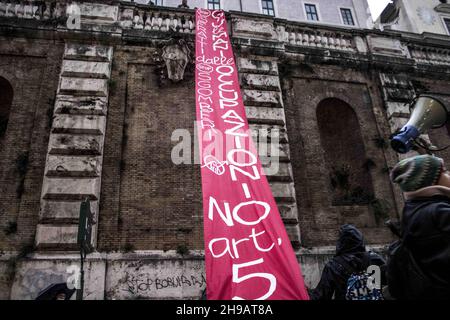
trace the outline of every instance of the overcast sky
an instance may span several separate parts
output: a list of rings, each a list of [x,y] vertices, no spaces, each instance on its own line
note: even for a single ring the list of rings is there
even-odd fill
[[[369,5],[372,15],[373,20],[376,20],[379,16],[388,3],[392,1],[389,0],[368,0]]]

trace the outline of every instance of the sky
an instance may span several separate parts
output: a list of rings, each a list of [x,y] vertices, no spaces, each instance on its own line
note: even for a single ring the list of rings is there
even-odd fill
[[[368,2],[372,15],[373,20],[375,21],[379,16],[388,3],[392,1],[389,0],[368,0]]]

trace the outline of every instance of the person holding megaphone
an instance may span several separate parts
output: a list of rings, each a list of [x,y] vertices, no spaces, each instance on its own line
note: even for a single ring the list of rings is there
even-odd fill
[[[391,181],[398,184],[404,193],[405,203],[401,225],[401,240],[390,246],[387,275],[390,295],[397,299],[450,299],[450,172],[446,167],[443,159],[430,155],[420,155],[400,161],[390,173]]]
[[[442,159],[429,154],[423,154],[402,160],[393,169],[390,174],[391,181],[398,185],[403,192],[405,201],[400,231],[396,233],[401,239],[390,246],[389,251],[387,273],[389,294],[396,299],[450,299],[450,173]],[[439,128],[447,124],[450,110],[441,100],[430,94],[420,96],[413,101],[410,120],[401,130],[392,137],[391,142],[392,148],[399,153],[407,153],[415,146],[421,147],[428,153],[440,151],[422,145],[420,135],[426,134],[429,130]]]

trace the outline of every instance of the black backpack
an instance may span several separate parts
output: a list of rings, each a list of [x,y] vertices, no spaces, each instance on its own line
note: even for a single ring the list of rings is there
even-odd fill
[[[424,272],[403,240],[398,240],[389,246],[389,257],[387,266],[388,280],[388,285],[391,295],[398,299],[435,299],[440,297],[444,294],[449,294],[450,290],[450,284],[441,283],[436,280],[431,278]]]

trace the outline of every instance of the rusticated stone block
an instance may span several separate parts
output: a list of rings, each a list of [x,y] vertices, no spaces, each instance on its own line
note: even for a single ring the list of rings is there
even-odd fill
[[[277,202],[294,202],[295,200],[295,193],[294,184],[292,183],[283,183],[275,182],[270,184],[273,195],[275,198]]]
[[[43,199],[60,200],[84,200],[87,198],[94,200],[98,199],[100,183],[100,178],[87,178],[83,179],[65,178],[57,178],[45,177],[43,185]]]
[[[387,105],[387,114],[389,118],[394,117],[409,117],[410,113],[408,104],[395,102],[388,102]]]
[[[298,223],[297,225],[293,225],[285,224],[285,227],[289,238],[294,249],[299,249],[301,245],[300,231],[299,228]]]
[[[298,223],[298,211],[297,206],[294,202],[294,204],[284,203],[278,203],[278,209],[283,221],[288,222],[293,224]]]
[[[85,114],[102,115],[106,115],[107,104],[106,97],[76,97],[72,96],[58,95],[55,108],[55,113],[72,114]]]
[[[112,61],[112,47],[97,45],[87,45],[75,43],[66,45],[64,57],[67,59],[78,60],[101,61]]]
[[[57,246],[66,245],[76,244],[77,242],[78,225],[58,226],[38,224],[36,232],[36,243],[37,247]]]
[[[107,96],[108,90],[108,81],[103,79],[74,78],[72,77],[61,77],[61,80],[59,89],[59,93],[63,94],[74,95],[80,95],[85,96],[89,95],[100,96]]]
[[[247,87],[253,89],[272,90],[276,90],[274,91],[280,90],[280,84],[278,76],[265,75],[259,74],[252,74],[249,73],[241,75],[241,83],[243,87]]]
[[[272,161],[270,162],[263,163],[263,168],[267,176],[269,182],[292,182],[292,169],[290,164],[289,163],[277,162]]]
[[[95,78],[99,78],[106,79],[110,77],[110,66],[109,62],[88,61],[68,60],[64,60],[62,67],[62,75],[66,77],[72,77]]]
[[[46,200],[42,201],[40,213],[40,221],[72,221],[73,224],[78,223],[80,213],[80,209],[81,201],[50,201]],[[97,201],[90,201],[91,208],[91,212],[97,212]]]
[[[389,123],[391,128],[391,132],[393,133],[402,128],[408,122],[409,118],[405,117],[391,117],[393,118],[389,119]]]
[[[262,143],[260,144],[254,144],[257,148],[259,156],[262,159],[267,158],[271,158],[275,159],[278,157],[280,161],[284,162],[290,158],[289,144],[282,144]]]
[[[100,157],[94,156],[61,156],[49,155],[47,160],[46,173],[47,176],[60,177],[97,177],[100,175],[101,167],[101,162]]]
[[[264,125],[252,124],[249,125],[252,135],[253,140],[255,143],[259,141],[265,141],[269,142],[273,139],[277,139],[281,143],[288,143],[288,137],[285,128],[281,126],[277,125]]]
[[[243,89],[243,98],[245,105],[252,106],[257,106],[278,107],[282,107],[283,105],[281,96],[280,92],[272,91],[250,90]]]
[[[102,116],[88,115],[80,115],[60,114],[56,115],[53,121],[53,126],[52,133],[64,133],[81,134],[102,135],[104,134],[106,125],[106,117]]]
[[[274,61],[268,61],[252,59],[239,57],[237,58],[237,62],[240,73],[250,73],[263,74],[278,75],[278,64]]]
[[[284,110],[280,108],[256,107],[249,106],[245,108],[247,116],[249,122],[253,123],[264,124],[273,124],[284,125],[285,121]]]
[[[49,147],[49,154],[56,155],[101,155],[103,149],[102,136],[78,135],[57,134],[53,134],[50,136]]]

